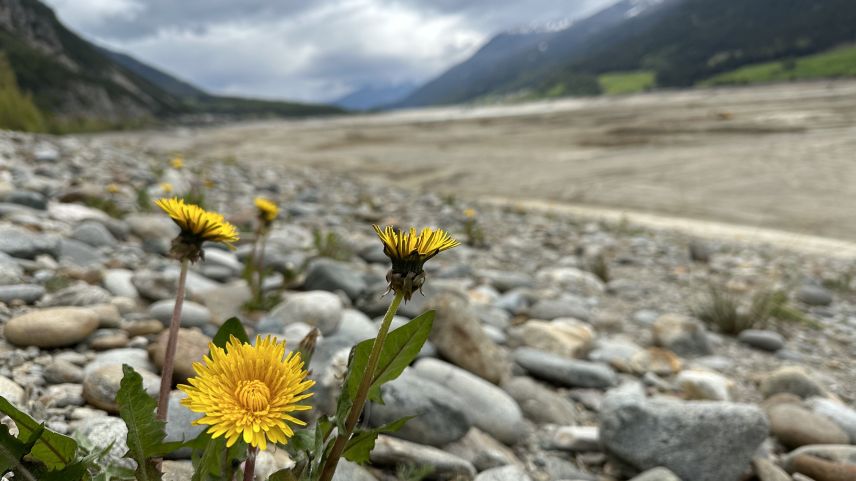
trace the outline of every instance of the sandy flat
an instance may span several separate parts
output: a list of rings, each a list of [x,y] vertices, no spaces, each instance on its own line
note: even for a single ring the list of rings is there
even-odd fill
[[[226,158],[313,166],[420,189],[427,189],[469,197],[532,200],[600,211],[639,213],[783,230],[798,234],[856,241],[856,81],[834,81],[732,89],[662,92],[615,98],[573,99],[496,107],[440,108],[326,119],[256,122],[225,126],[100,135],[96,139],[169,153],[177,151],[214,160]]]

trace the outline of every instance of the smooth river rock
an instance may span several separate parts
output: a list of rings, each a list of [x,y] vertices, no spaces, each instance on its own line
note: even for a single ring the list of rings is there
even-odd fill
[[[557,385],[569,387],[606,388],[615,384],[617,379],[615,372],[609,367],[602,364],[570,359],[545,352],[527,348],[519,348],[514,353],[514,360],[522,367],[535,377],[546,380]]]
[[[448,363],[432,358],[418,360],[414,367],[415,373],[420,377],[431,380],[444,386],[454,393],[462,400],[465,411],[473,424],[502,442],[512,445],[521,440],[525,433],[525,426],[522,413],[516,401],[500,388],[473,374]]]
[[[510,364],[503,352],[486,334],[479,321],[477,315],[463,298],[450,293],[439,293],[429,302],[427,308],[434,309],[436,313],[430,339],[441,355],[455,364],[495,384],[499,383],[510,371]]]
[[[607,395],[599,415],[601,440],[607,452],[640,470],[662,467],[668,468],[682,479],[697,481],[738,481],[749,465],[755,451],[768,435],[769,425],[763,412],[754,405],[723,402],[697,401],[686,402],[669,399],[646,399],[641,396],[617,392]]]
[[[13,318],[8,321],[5,326],[5,337],[10,343],[21,346],[34,346],[46,348],[62,347],[76,344],[84,340],[99,327],[99,318],[97,313],[90,309],[70,307],[35,310]]]

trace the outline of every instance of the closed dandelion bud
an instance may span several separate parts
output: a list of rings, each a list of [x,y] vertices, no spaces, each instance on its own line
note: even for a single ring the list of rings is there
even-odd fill
[[[318,336],[319,336],[320,332],[317,328],[313,328],[299,343],[297,350],[307,369],[308,369],[315,350]]]
[[[387,226],[382,229],[374,224],[374,229],[384,246],[384,253],[390,258],[392,266],[386,277],[389,290],[402,295],[405,301],[410,300],[414,292],[421,289],[425,281],[425,274],[423,270],[424,263],[443,251],[458,246],[459,242],[441,229],[434,230],[426,227],[418,234],[415,228],[411,228],[408,232],[404,232],[392,226]]]

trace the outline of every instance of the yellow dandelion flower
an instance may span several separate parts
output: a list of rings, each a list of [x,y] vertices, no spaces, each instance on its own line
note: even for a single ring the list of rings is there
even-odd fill
[[[119,192],[120,190],[120,186],[115,183],[111,183],[106,186],[106,191],[111,194],[115,194]]]
[[[174,189],[171,183],[166,182],[159,184],[159,187],[163,193],[172,193]]]
[[[269,224],[277,218],[279,211],[278,205],[272,201],[263,197],[257,197],[254,199],[254,203],[258,211],[259,217],[264,223]]]
[[[170,164],[173,169],[179,170],[183,168],[184,164],[184,160],[182,156],[178,155],[171,159]]]
[[[265,450],[268,441],[285,445],[294,432],[289,424],[304,426],[304,422],[292,416],[292,412],[310,410],[311,406],[297,404],[313,394],[305,391],[314,385],[314,381],[306,379],[307,373],[300,355],[293,352],[285,356],[285,342],[277,342],[277,338],[256,336],[255,346],[242,343],[232,335],[225,349],[209,344],[210,354],[204,357],[204,364],[199,362],[192,364],[197,375],[187,380],[189,384],[177,387],[189,396],[180,402],[194,412],[205,414],[193,424],[210,426],[207,431],[214,438],[225,436],[228,446],[232,446],[240,439],[254,447]]]
[[[173,241],[173,254],[180,259],[188,259],[194,262],[204,256],[201,246],[203,242],[207,241],[224,243],[227,247],[234,249],[233,243],[239,239],[238,230],[219,213],[207,211],[194,204],[187,204],[180,198],[161,198],[154,203],[166,212],[170,217],[181,229],[179,236]]]
[[[475,218],[477,213],[475,209],[469,208],[468,208],[463,211],[463,213],[466,218],[471,219]]]
[[[384,253],[391,259],[392,267],[387,276],[390,290],[403,294],[405,300],[409,300],[413,292],[421,288],[425,279],[423,268],[425,262],[441,252],[460,245],[458,241],[454,239],[446,232],[441,229],[434,230],[427,227],[417,234],[417,230],[411,227],[408,233],[391,226],[387,226],[382,229],[377,225],[373,225],[374,229],[384,246]]]

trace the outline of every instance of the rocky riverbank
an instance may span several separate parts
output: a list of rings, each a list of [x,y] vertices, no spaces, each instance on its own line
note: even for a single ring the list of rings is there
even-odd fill
[[[166,254],[177,228],[150,201],[164,195],[189,195],[241,227],[243,240],[234,253],[211,246],[189,276],[175,380],[186,380],[220,323],[237,314],[256,332],[285,336],[292,347],[315,325],[322,332],[311,364],[316,412],[332,408],[350,346],[373,335],[390,298],[384,297],[387,262],[370,224],[443,226],[466,244],[431,260],[425,290],[400,310],[401,322],[430,308],[437,311],[434,331],[419,360],[384,390],[385,405],[369,405],[362,422],[377,426],[404,415],[418,415],[393,437],[381,437],[366,468],[345,463],[337,480],[475,479],[479,481],[618,480],[736,481],[741,480],[856,480],[856,374],[852,368],[856,338],[856,294],[850,260],[757,244],[696,240],[668,231],[646,230],[627,223],[595,223],[559,213],[509,206],[477,205],[458,198],[364,182],[310,169],[188,158],[178,169],[158,155],[89,143],[86,139],[41,137],[1,133],[0,144],[0,394],[55,430],[75,436],[86,449],[112,445],[109,461],[123,466],[125,426],[116,415],[115,397],[124,363],[134,366],[153,395],[157,389],[178,267]],[[256,194],[277,200],[285,212],[275,224],[266,251],[268,305],[249,305],[250,291],[241,273],[250,250]],[[190,439],[200,431],[174,391],[167,428],[171,439]],[[260,455],[258,480],[289,462],[282,449]],[[178,451],[165,466],[172,479],[187,479],[190,453]]]

